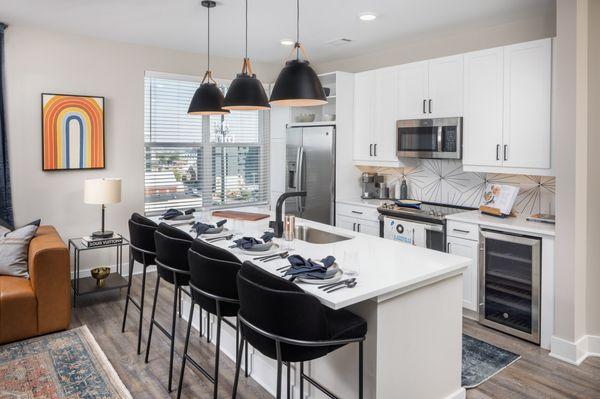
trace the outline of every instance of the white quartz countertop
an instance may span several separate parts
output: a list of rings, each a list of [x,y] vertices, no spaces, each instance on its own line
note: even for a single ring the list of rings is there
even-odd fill
[[[306,258],[321,259],[332,254],[341,268],[351,265],[358,265],[357,285],[353,288],[345,288],[332,293],[325,293],[314,285],[303,283],[297,283],[302,289],[315,295],[325,305],[333,309],[340,309],[367,300],[375,300],[382,301],[388,298],[408,292],[458,274],[462,273],[472,261],[467,258],[426,249],[395,241],[380,238],[298,218],[295,224],[305,225],[352,238],[351,239],[329,244],[315,244],[295,239],[291,244],[291,254],[298,254]],[[228,221],[225,226],[232,230],[244,233],[234,237],[247,236],[260,237],[267,228],[269,219],[265,219],[255,222]],[[237,249],[230,249],[231,241],[218,241],[213,244],[231,250],[241,261],[251,260],[260,267],[278,275],[282,275],[276,269],[289,264],[286,258],[268,262],[253,261],[252,258],[261,254],[249,256],[242,253]],[[273,239],[276,244],[283,245],[283,239]],[[189,226],[180,226],[184,230],[189,230]]]
[[[351,199],[336,199],[336,202],[339,203],[351,205],[362,206],[373,208],[377,208],[386,203],[394,201],[390,199],[371,199],[353,198]]]
[[[515,217],[500,218],[483,214],[478,210],[472,210],[474,211],[463,212],[449,215],[445,218],[448,220],[453,220],[461,222],[469,223],[506,230],[511,230],[534,235],[551,236],[555,236],[555,225],[546,223],[527,221],[525,215],[519,215]]]

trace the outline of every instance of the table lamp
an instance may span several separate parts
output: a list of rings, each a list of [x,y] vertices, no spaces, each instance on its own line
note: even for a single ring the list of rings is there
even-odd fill
[[[86,179],[84,186],[84,203],[91,204],[101,205],[102,212],[101,231],[92,232],[92,238],[107,238],[112,237],[114,231],[105,231],[105,209],[107,204],[119,203],[121,200],[121,178],[102,178],[100,179]]]

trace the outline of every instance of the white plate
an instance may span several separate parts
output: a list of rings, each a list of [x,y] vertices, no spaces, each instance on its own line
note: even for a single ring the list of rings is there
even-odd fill
[[[241,253],[246,255],[263,256],[267,256],[279,252],[280,247],[277,243],[273,243],[273,244],[268,250],[264,251],[255,251],[238,248],[238,249]]]
[[[299,277],[295,279],[295,282],[300,282],[308,284],[320,285],[332,283],[339,281],[342,277],[343,276],[343,272],[335,262],[331,267],[336,268],[337,268],[337,273],[333,276],[327,279],[321,279],[305,278]]]
[[[222,236],[226,236],[230,234],[228,229],[224,227],[223,230],[215,233],[205,233],[200,236],[208,238],[209,237],[214,238]],[[193,230],[192,231],[193,233]]]

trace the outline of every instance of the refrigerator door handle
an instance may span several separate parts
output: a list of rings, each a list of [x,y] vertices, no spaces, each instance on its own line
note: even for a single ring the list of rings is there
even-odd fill
[[[302,184],[303,174],[304,147],[299,147],[297,157],[297,164],[296,168],[297,172],[297,182],[298,192],[303,190]],[[303,202],[306,197],[297,197],[298,203],[298,212],[301,214],[303,210]]]

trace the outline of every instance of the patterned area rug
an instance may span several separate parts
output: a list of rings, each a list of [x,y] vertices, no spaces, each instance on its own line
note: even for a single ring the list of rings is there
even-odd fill
[[[462,373],[462,386],[465,388],[474,388],[519,359],[519,355],[495,346],[467,335],[463,334]]]
[[[85,325],[79,328],[0,346],[0,398],[22,399],[37,398],[83,399],[84,398],[119,399],[131,398],[131,395]]]

